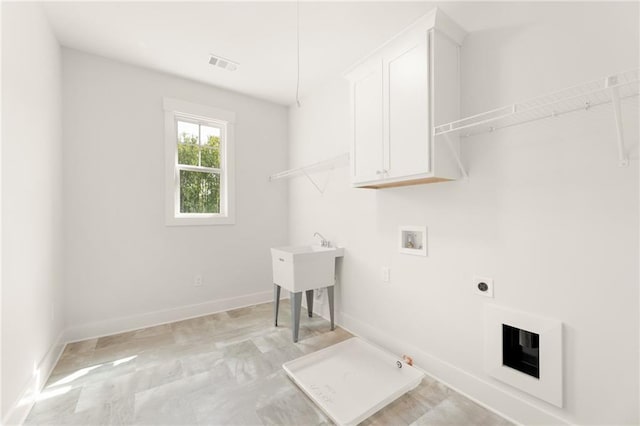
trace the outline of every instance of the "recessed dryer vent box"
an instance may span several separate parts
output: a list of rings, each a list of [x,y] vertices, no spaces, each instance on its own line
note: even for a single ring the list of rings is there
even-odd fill
[[[561,321],[489,304],[485,308],[484,362],[486,371],[490,376],[558,407],[563,407],[563,325]]]
[[[427,230],[426,226],[401,226],[399,231],[400,243],[399,251],[402,253],[407,254],[423,256],[427,256]]]

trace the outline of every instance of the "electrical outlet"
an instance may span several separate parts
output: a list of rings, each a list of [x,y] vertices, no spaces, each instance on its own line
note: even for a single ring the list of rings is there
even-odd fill
[[[194,285],[195,287],[199,287],[202,286],[203,281],[202,279],[202,275],[198,274],[197,276],[196,274],[194,281]]]
[[[390,267],[385,266],[383,267],[382,268],[382,281],[386,283],[390,282]]]
[[[477,276],[473,278],[473,288],[475,293],[482,296],[492,298],[494,297],[494,291],[493,278],[481,277]]]
[[[323,296],[324,292],[324,288],[319,288],[314,291],[315,299],[317,300],[321,300]]]

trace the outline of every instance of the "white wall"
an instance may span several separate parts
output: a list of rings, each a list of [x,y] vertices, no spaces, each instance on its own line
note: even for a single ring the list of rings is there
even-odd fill
[[[412,353],[420,366],[474,398],[523,423],[638,424],[639,279],[638,108],[625,102],[625,131],[632,154],[629,168],[618,168],[611,106],[522,126],[467,140],[461,145],[470,180],[376,191],[350,189],[347,168],[326,174],[329,179],[326,192],[321,196],[303,177],[290,182],[290,235],[292,244],[311,241],[315,230],[346,248],[339,285],[340,323],[400,353]],[[468,35],[462,53],[462,113],[468,115],[638,66],[638,5],[597,3],[467,3],[445,5],[451,14],[507,16],[513,12],[526,18],[520,26],[488,28]],[[471,278],[475,275],[495,278],[495,304],[561,320],[565,326],[564,355],[565,408],[559,409],[488,377],[483,370],[483,306],[488,300],[473,294]],[[347,82],[337,79],[290,109],[290,166],[295,167],[349,151],[349,98]],[[423,258],[397,253],[397,230],[399,225],[427,225],[429,257]],[[380,268],[391,266],[391,284],[382,283]]]
[[[59,340],[63,325],[61,297],[62,273],[61,243],[62,239],[62,170],[61,105],[61,58],[60,49],[39,6],[32,3],[3,3],[2,8],[2,263],[2,407],[1,414],[5,425],[20,422],[30,407],[28,397],[38,390],[60,350]]]
[[[287,185],[268,182],[268,175],[287,167],[287,108],[224,90],[63,48],[64,153],[66,286],[65,297],[69,339],[74,340],[123,330],[272,299],[270,247],[288,241]],[[236,224],[229,226],[164,226],[164,127],[162,101],[164,96],[235,111]],[[195,274],[202,274],[203,286],[193,286]]]

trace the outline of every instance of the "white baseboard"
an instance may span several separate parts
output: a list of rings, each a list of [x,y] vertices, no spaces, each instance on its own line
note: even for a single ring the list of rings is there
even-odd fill
[[[215,300],[197,304],[125,317],[121,317],[102,321],[68,327],[65,332],[65,342],[72,342],[105,336],[177,321],[248,306],[271,301],[273,297],[273,291],[268,291],[231,298]]]
[[[561,418],[541,407],[536,406],[520,397],[505,390],[492,383],[472,374],[415,347],[397,339],[390,335],[345,313],[341,312],[338,316],[339,325],[353,334],[366,339],[379,346],[397,354],[410,354],[423,371],[428,375],[493,412],[517,424],[540,425],[559,425],[572,424],[569,420]]]
[[[62,354],[64,348],[63,337],[65,332],[61,332],[56,340],[49,349],[38,365],[37,368],[38,373],[33,376],[20,396],[9,409],[2,421],[2,425],[22,425],[34,404],[38,395],[47,381],[55,365]]]

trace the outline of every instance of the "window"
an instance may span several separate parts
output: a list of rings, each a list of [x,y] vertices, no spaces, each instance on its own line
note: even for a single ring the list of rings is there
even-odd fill
[[[207,106],[194,104],[165,97],[164,101],[165,119],[166,168],[166,225],[213,225],[234,223],[234,211],[233,196],[234,186],[233,163],[233,123],[235,119],[234,113]]]

